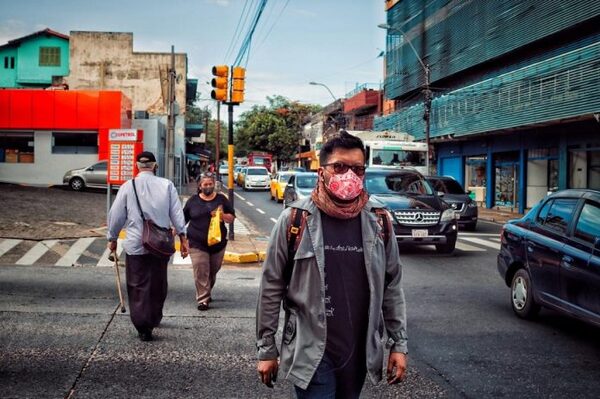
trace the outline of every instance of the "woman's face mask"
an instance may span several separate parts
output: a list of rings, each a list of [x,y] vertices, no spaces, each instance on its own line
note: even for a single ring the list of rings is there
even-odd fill
[[[201,190],[202,193],[207,196],[212,194],[214,191],[214,187],[202,187]]]

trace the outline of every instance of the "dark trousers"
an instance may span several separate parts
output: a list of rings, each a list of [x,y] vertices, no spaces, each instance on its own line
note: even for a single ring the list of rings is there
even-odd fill
[[[163,306],[167,296],[168,283],[167,280],[167,270],[168,258],[159,258],[149,254],[144,255],[126,255],[126,271],[127,289],[130,314],[132,322],[138,331],[150,330],[159,325],[163,315]]]
[[[363,356],[352,356],[350,360],[340,368],[336,368],[334,362],[325,354],[306,390],[300,388],[295,386],[296,395],[298,399],[346,399],[359,398],[366,376],[366,364]]]

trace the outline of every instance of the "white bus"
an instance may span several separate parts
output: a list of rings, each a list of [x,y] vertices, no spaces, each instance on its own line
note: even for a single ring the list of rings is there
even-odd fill
[[[406,133],[401,133],[385,131],[380,132],[370,131],[348,131],[349,133],[358,137],[363,141],[367,150],[367,166],[390,168],[412,168],[423,174],[426,174],[426,165],[427,147],[426,143],[413,141],[414,138]]]

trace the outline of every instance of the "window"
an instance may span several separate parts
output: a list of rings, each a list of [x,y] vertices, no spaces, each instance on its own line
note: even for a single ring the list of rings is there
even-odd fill
[[[97,133],[62,132],[60,133],[52,133],[52,154],[94,154],[98,153],[97,137]]]
[[[13,57],[4,56],[4,68],[7,69],[14,69],[15,67],[15,58]]]
[[[576,199],[556,199],[553,203],[543,223],[544,226],[557,232],[562,234],[566,233],[569,222],[572,218],[572,215],[578,200]]]
[[[536,218],[536,223],[539,224],[543,224],[545,220],[549,210],[553,202],[554,201],[548,201],[542,208]]]
[[[317,180],[317,176],[315,175],[310,175],[308,176],[299,176],[297,180],[297,187],[299,188],[308,189],[313,188],[316,186]]]
[[[0,132],[0,162],[11,163],[32,163],[34,160],[34,134],[31,132]]]
[[[575,237],[594,244],[596,239],[600,237],[600,225],[597,220],[600,220],[600,208],[598,205],[587,202],[584,206],[579,217],[575,230]]]
[[[247,175],[260,176],[266,176],[268,175],[268,171],[264,168],[249,168],[247,172]]]
[[[60,51],[60,47],[40,47],[39,56],[39,66],[61,66]]]

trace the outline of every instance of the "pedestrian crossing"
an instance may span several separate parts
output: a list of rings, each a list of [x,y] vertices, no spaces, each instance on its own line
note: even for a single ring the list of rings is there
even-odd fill
[[[87,238],[60,240],[48,240],[38,241],[14,239],[0,239],[0,265],[79,266],[88,266],[107,267],[115,265],[108,259],[109,251],[106,246],[106,239],[102,237],[85,237]],[[497,234],[489,235],[473,233],[460,233],[455,249],[460,252],[488,252],[500,249],[500,239]],[[174,265],[191,265],[190,257],[183,259],[178,251],[171,259],[170,263]],[[247,227],[238,219],[235,223],[235,235],[251,235]],[[119,239],[117,243],[117,251],[120,259],[124,259],[123,246],[123,239]]]

